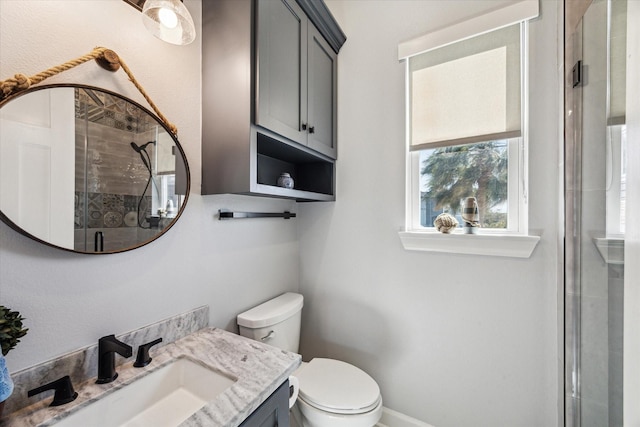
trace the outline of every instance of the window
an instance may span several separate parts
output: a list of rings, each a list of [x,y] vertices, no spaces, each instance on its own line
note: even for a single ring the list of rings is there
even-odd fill
[[[459,226],[453,235],[462,235],[462,207],[466,197],[475,197],[478,203],[480,233],[485,235],[520,237],[534,248],[539,238],[527,239],[526,132],[526,53],[527,19],[538,15],[538,2],[525,1],[399,45],[399,56],[406,61],[407,129],[408,164],[406,232],[400,234],[406,249],[412,249],[418,234],[437,236],[439,246],[443,241],[433,224],[436,217],[445,211],[457,218]],[[456,252],[449,247],[446,252]]]
[[[181,195],[175,194],[176,188],[175,189],[176,174],[165,174],[163,175],[157,175],[153,181],[153,186],[155,190],[152,193],[152,203],[151,212],[155,213],[160,212],[170,218],[175,217],[179,207],[184,201]]]
[[[410,228],[414,230],[426,230],[434,228],[433,221],[438,214],[445,212],[457,217],[460,230],[463,224],[461,216],[463,202],[468,196],[477,198],[481,232],[525,233],[525,188],[519,184],[525,181],[522,158],[523,152],[522,106],[524,29],[520,23],[412,57],[408,59],[407,88],[409,103],[409,148],[412,159],[410,198],[414,199],[411,204]]]
[[[410,188],[413,200],[411,229],[416,230],[433,228],[436,217],[445,211],[456,217],[461,228],[463,223],[461,215],[462,201],[469,195],[477,198],[480,221],[483,232],[502,233],[518,233],[522,231],[520,225],[523,221],[520,214],[524,208],[525,198],[518,195],[524,194],[524,181],[520,175],[522,161],[521,138],[506,139],[422,150],[411,153],[411,176],[414,180]]]
[[[625,230],[626,178],[626,156],[627,148],[626,125],[611,125],[607,127],[606,156],[606,163],[607,167],[606,176],[606,238],[624,238]]]

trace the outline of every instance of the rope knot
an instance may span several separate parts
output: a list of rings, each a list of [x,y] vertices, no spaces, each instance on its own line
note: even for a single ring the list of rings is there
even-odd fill
[[[31,84],[31,80],[26,75],[19,73],[20,74],[15,74],[14,77],[16,84],[16,88],[20,90],[24,90],[29,88]]]
[[[3,81],[0,81],[0,99],[3,99],[11,95],[16,92],[29,88],[32,82],[26,75],[22,74],[16,74],[13,78],[9,78]]]

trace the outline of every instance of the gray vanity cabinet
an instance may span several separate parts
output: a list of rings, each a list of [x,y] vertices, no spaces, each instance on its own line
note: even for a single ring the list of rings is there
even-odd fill
[[[289,384],[286,380],[267,400],[246,419],[242,423],[240,427],[290,427],[289,416]]]
[[[257,85],[258,89],[256,123],[278,134],[304,145],[335,160],[337,152],[336,106],[337,94],[337,55],[297,3],[293,0],[258,1],[257,20]]]
[[[337,53],[346,38],[321,0],[217,0],[203,2],[202,51],[202,194],[232,193],[287,198],[303,201],[335,201],[336,111],[336,89]],[[294,188],[283,188],[276,184],[281,173],[289,173],[294,181]]]

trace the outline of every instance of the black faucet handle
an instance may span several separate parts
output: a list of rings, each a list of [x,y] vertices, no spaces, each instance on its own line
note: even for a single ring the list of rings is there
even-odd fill
[[[153,346],[158,344],[162,342],[162,337],[148,343],[140,345],[138,349],[136,360],[133,365],[133,366],[138,368],[143,367],[149,364],[153,360],[149,355],[149,349]]]
[[[28,391],[28,398],[48,390],[55,390],[53,401],[49,406],[59,406],[71,402],[77,398],[78,394],[73,387],[70,377],[67,375],[52,382]]]

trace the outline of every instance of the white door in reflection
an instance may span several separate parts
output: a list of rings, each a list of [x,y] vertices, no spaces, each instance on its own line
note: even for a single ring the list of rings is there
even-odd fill
[[[75,154],[74,145],[67,142],[74,140],[75,127],[74,106],[74,88],[65,88],[57,91],[39,91],[12,101],[10,106],[0,109],[0,193],[0,205],[6,215],[35,237],[62,247],[73,247],[74,195]]]

